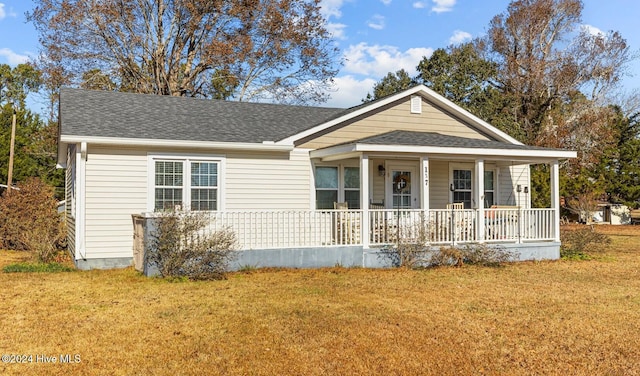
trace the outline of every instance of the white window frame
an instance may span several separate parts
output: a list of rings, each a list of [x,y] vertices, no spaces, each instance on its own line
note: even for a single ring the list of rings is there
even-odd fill
[[[493,173],[493,190],[487,190],[483,188],[483,196],[482,198],[483,202],[483,206],[486,199],[486,193],[488,192],[492,192],[493,194],[493,205],[495,205],[499,202],[498,199],[498,178],[497,169],[493,168],[485,168],[484,173],[491,172]],[[484,179],[484,180],[486,184],[486,179]],[[491,207],[491,205],[488,206]]]
[[[345,188],[345,181],[344,176],[345,172],[345,168],[356,168],[361,169],[357,162],[352,163],[318,163],[314,164],[313,168],[313,172],[312,181],[313,181],[312,188],[313,197],[312,198],[312,206],[313,210],[328,210],[326,209],[317,209],[316,201],[317,197],[316,192],[318,190],[333,190],[335,189],[321,188],[316,188],[315,183],[316,168],[321,167],[328,167],[337,168],[338,172],[337,202],[345,202],[345,191],[356,191],[361,192],[362,186],[362,181],[360,181],[360,187],[356,189],[357,188]],[[356,209],[354,208],[348,208],[351,209]]]
[[[162,161],[183,162],[183,177],[182,192],[183,210],[190,210],[191,200],[191,162],[218,163],[217,210],[222,212],[225,208],[225,197],[226,157],[223,155],[199,154],[158,153],[149,153],[147,166],[148,176],[147,199],[147,212],[155,212],[155,161]]]
[[[478,203],[474,203],[474,197],[476,181],[476,177],[475,168],[473,163],[449,163],[449,185],[446,187],[449,192],[448,198],[451,203],[453,202],[453,193],[449,188],[452,183],[453,185],[453,170],[471,170],[471,208],[478,207]],[[499,203],[499,179],[498,168],[493,164],[485,164],[484,172],[492,171],[494,175],[494,185],[493,189],[494,197],[494,204]],[[482,205],[484,205],[484,200],[485,194],[484,187],[482,187],[483,190],[481,195]]]

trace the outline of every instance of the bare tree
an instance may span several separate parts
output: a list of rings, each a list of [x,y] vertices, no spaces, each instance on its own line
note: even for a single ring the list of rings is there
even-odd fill
[[[590,104],[589,112],[593,113],[595,107],[601,106],[605,97],[615,88],[623,74],[625,66],[633,57],[625,40],[616,32],[592,32],[585,27],[579,28],[583,6],[581,0],[519,0],[510,2],[507,12],[493,17],[486,38],[486,57],[498,64],[497,86],[511,98],[511,110],[514,120],[521,126],[527,142],[539,144],[553,134],[558,126],[564,126],[563,122],[571,119],[553,117],[563,112],[557,108],[577,97],[586,99]],[[585,112],[581,110],[577,116],[582,116]]]
[[[337,73],[337,50],[326,27],[326,20],[320,15],[319,0],[35,0],[37,7],[27,16],[37,29],[43,50],[41,66],[53,88],[66,84],[110,88],[110,81],[117,85],[117,90],[165,95],[213,98],[233,98],[240,101],[266,98],[282,102],[321,102],[327,99],[324,89]],[[98,78],[98,82],[86,82]]]

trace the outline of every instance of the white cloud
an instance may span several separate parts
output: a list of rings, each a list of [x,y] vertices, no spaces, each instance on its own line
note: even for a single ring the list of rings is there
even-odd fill
[[[392,0],[381,0],[381,1],[384,5],[388,5],[391,4]]]
[[[18,16],[16,12],[12,9],[9,9],[9,11],[5,10],[5,5],[4,3],[0,3],[0,21],[8,16],[14,18],[15,18]]]
[[[420,9],[426,8],[426,4],[422,1],[417,1],[412,4],[413,8]]]
[[[342,40],[346,39],[345,33],[345,29],[347,25],[340,23],[327,23],[326,27],[329,32],[331,33],[334,38]]]
[[[459,30],[455,30],[453,35],[449,38],[449,43],[452,44],[460,44],[472,39],[472,35],[470,33],[463,31]]]
[[[454,7],[457,1],[458,0],[432,0],[435,5],[431,8],[432,11],[438,13],[447,12],[452,11],[453,7]]]
[[[341,8],[346,0],[322,0],[320,4],[321,13],[327,20],[331,17],[340,18],[342,15]]]
[[[25,55],[22,55],[18,54],[7,48],[0,48],[0,57],[4,57],[9,65],[15,66],[16,65],[28,62],[30,60],[29,56]]]
[[[372,92],[374,86],[377,81],[372,78],[357,79],[351,75],[347,75],[343,76],[337,77],[334,80],[334,86],[330,93],[331,97],[323,106],[331,107],[346,108],[355,106],[361,104],[361,100],[366,97],[367,93]]]
[[[602,30],[594,26],[588,24],[584,24],[582,25],[581,26],[581,30],[593,36],[603,36],[607,34],[602,31]]]
[[[322,15],[327,21],[326,27],[328,31],[332,34],[334,38],[341,40],[346,39],[345,32],[347,25],[342,23],[334,22],[329,22],[329,19],[332,18],[338,19],[342,17],[342,13],[341,9],[345,2],[351,0],[322,0],[320,3],[320,11]]]
[[[373,29],[377,30],[381,30],[385,28],[385,17],[377,14],[367,21],[367,26],[368,26]]]
[[[404,69],[411,74],[415,74],[417,65],[424,56],[429,57],[433,52],[433,48],[412,48],[405,51],[400,51],[396,46],[380,45],[369,45],[363,42],[356,45],[351,45],[344,51],[345,63],[343,70],[345,72],[367,76],[372,76],[374,79],[383,77],[390,72],[395,72],[400,69]]]

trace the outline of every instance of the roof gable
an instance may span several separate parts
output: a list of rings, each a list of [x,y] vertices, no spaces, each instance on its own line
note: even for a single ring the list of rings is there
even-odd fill
[[[364,118],[403,101],[409,101],[412,96],[419,95],[427,102],[435,107],[466,124],[481,134],[485,135],[489,138],[498,141],[514,144],[522,144],[520,142],[486,122],[472,114],[423,85],[419,85],[402,92],[379,99],[347,110],[322,123],[286,138],[277,142],[283,144],[292,143],[298,145],[304,143],[350,124],[360,119]]]

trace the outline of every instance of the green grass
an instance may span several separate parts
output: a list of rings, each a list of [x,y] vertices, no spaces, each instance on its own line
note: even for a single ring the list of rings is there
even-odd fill
[[[39,263],[21,262],[7,265],[2,268],[4,273],[50,273],[69,272],[73,272],[77,270],[72,267],[58,263]]]

